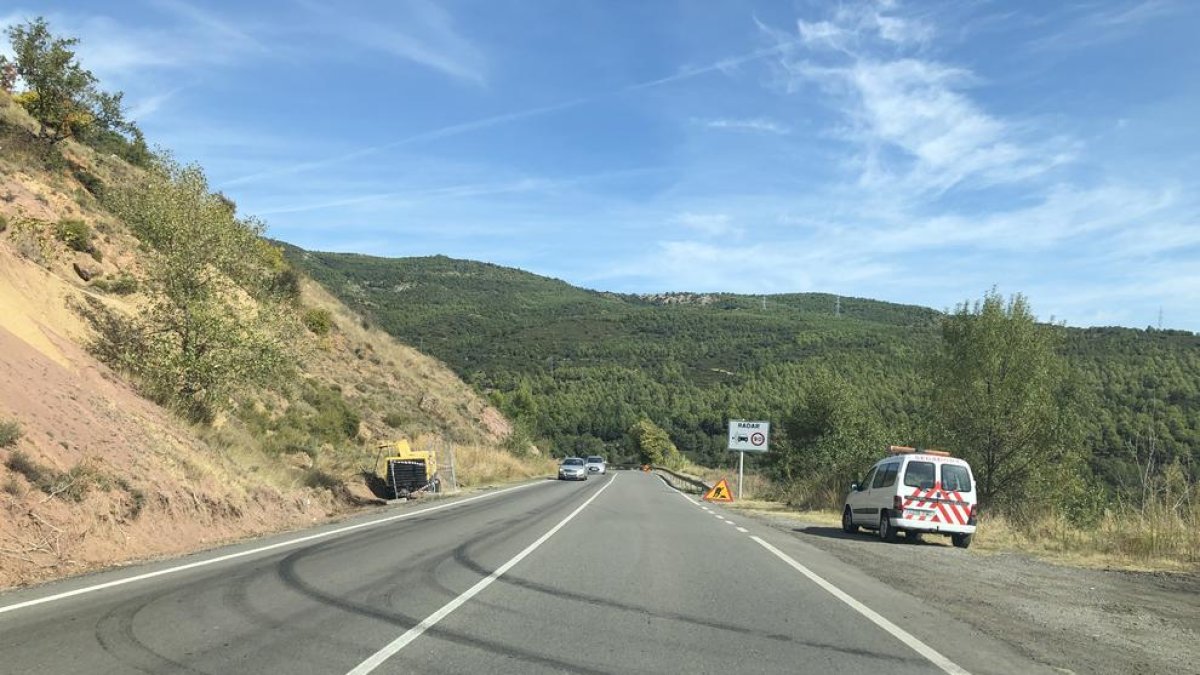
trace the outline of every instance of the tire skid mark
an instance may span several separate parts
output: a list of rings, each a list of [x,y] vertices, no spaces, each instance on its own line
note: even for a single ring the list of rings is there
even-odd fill
[[[159,600],[165,599],[168,594],[152,594],[122,603],[109,611],[97,621],[94,631],[96,641],[105,652],[123,665],[142,673],[201,673],[183,663],[172,659],[153,649],[137,637],[134,624],[138,614],[149,605]]]

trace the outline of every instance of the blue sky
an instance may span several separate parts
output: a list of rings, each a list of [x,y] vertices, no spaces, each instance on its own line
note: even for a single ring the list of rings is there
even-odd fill
[[[142,2],[68,2],[0,8],[0,24],[44,14],[57,31],[80,37],[80,58],[109,88],[120,89],[151,140],[205,166],[215,186],[268,224],[270,235],[310,248],[397,256],[443,254],[515,266],[593,288],[620,291],[827,292],[946,308],[996,286],[1004,293],[1025,292],[1040,317],[1080,325],[1153,325],[1161,308],[1166,326],[1200,331],[1200,2],[1160,0],[1109,2],[769,2],[709,0],[504,0],[337,3],[303,0],[246,3],[149,0]]]

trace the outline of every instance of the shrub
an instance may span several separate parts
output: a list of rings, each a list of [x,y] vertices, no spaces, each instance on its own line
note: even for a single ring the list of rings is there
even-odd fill
[[[76,251],[90,253],[94,250],[92,243],[92,233],[90,228],[85,222],[75,219],[62,219],[55,225],[55,236],[71,249]]]
[[[2,490],[8,494],[20,498],[25,494],[24,488],[14,475],[10,474],[5,481]]]
[[[301,292],[300,281],[300,274],[290,265],[275,274],[270,283],[272,290],[287,300],[295,300],[299,297]]]
[[[104,185],[102,180],[94,174],[81,167],[75,167],[72,172],[74,177],[89,193],[98,198],[102,197]]]
[[[383,422],[391,428],[400,428],[412,421],[411,416],[405,413],[399,412],[392,412],[386,414],[383,418]]]
[[[39,464],[23,451],[14,451],[5,462],[7,468],[26,477],[29,482],[39,487],[53,477],[53,471]]]
[[[305,311],[302,316],[302,321],[311,332],[319,336],[325,336],[330,332],[333,326],[333,319],[332,315],[328,310],[321,308],[310,308]]]
[[[7,230],[8,224],[7,217],[0,213],[0,234]]]
[[[317,446],[313,438],[306,432],[291,426],[286,426],[267,438],[263,446],[265,451],[274,454],[289,454],[297,452],[302,452],[314,457],[318,454]]]
[[[76,502],[81,502],[94,487],[105,491],[113,486],[110,478],[89,464],[79,463],[66,472],[55,475],[48,488],[44,485],[38,485],[43,491]]]
[[[338,478],[320,469],[314,468],[308,470],[305,474],[304,479],[304,483],[307,487],[315,489],[323,489],[332,491],[340,487],[342,483]]]
[[[14,445],[22,437],[23,433],[18,422],[10,419],[5,421],[0,421],[0,447],[8,447]]]
[[[92,282],[91,286],[104,292],[119,295],[127,295],[136,292],[139,286],[137,279],[131,275],[127,274],[122,274],[114,279],[97,279]]]
[[[6,462],[6,466],[12,471],[24,475],[26,479],[44,493],[77,502],[82,501],[93,488],[108,489],[113,486],[110,478],[86,462],[77,464],[67,471],[61,473],[40,464],[23,452],[17,451],[12,453]]]

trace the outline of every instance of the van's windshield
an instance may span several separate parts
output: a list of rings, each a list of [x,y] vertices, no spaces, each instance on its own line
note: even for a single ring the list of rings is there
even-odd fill
[[[942,467],[942,489],[955,492],[970,492],[972,489],[971,477],[967,468],[963,466],[951,464],[944,464]]]

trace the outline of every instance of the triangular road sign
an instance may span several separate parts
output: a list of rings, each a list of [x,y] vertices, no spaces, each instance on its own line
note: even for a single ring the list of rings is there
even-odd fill
[[[719,502],[730,502],[734,501],[732,494],[726,479],[721,479],[710,489],[704,494],[703,499],[708,501]]]

